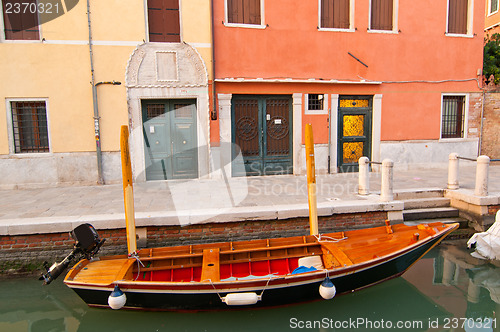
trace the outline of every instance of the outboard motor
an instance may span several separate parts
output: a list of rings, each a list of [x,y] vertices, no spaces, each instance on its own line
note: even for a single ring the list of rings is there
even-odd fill
[[[41,275],[40,280],[44,280],[45,285],[49,284],[61,274],[77,256],[81,259],[83,257],[90,260],[95,255],[96,255],[102,245],[105,241],[105,239],[100,240],[100,239],[94,227],[88,223],[77,226],[74,230],[70,232],[70,235],[76,242],[73,249],[70,254],[63,259],[60,263],[55,262],[49,269],[48,261],[43,263],[46,273]]]

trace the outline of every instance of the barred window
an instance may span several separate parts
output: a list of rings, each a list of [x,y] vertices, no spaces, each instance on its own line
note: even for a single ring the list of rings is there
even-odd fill
[[[441,138],[464,138],[465,103],[465,96],[443,96],[442,115],[442,129]]]
[[[261,25],[261,0],[227,0],[227,17],[228,23],[239,24],[250,24]]]
[[[26,153],[49,152],[48,130],[47,121],[46,106],[45,101],[11,101],[12,124],[15,153]]]
[[[323,110],[324,108],[324,95],[322,94],[308,94],[308,110]]]

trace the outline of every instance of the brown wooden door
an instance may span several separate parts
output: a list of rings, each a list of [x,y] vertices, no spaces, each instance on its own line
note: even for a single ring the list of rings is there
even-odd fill
[[[233,176],[246,176],[284,174],[293,174],[292,159],[292,145],[291,100],[290,96],[234,96],[232,102],[232,135],[235,146],[233,150]],[[240,150],[243,160],[235,159]]]

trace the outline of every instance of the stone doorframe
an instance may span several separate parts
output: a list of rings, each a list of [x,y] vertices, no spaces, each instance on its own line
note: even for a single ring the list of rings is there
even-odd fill
[[[206,67],[200,55],[195,48],[185,43],[146,43],[138,46],[132,54],[127,65],[126,78],[126,85],[128,109],[128,116],[130,131],[130,149],[133,175],[136,182],[146,182],[146,166],[144,144],[142,116],[142,101],[148,99],[191,99],[196,100],[198,153],[198,178],[209,178],[209,107],[208,76]]]

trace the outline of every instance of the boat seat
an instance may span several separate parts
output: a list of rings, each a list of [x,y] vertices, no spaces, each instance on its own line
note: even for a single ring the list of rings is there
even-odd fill
[[[203,252],[202,268],[201,275],[201,282],[211,280],[212,282],[216,282],[220,281],[220,266],[219,255],[220,249],[218,248],[212,249],[204,249]]]
[[[345,253],[335,244],[331,242],[321,242],[321,248],[323,252],[323,259],[325,267],[328,268],[341,267],[353,265],[353,263]]]

